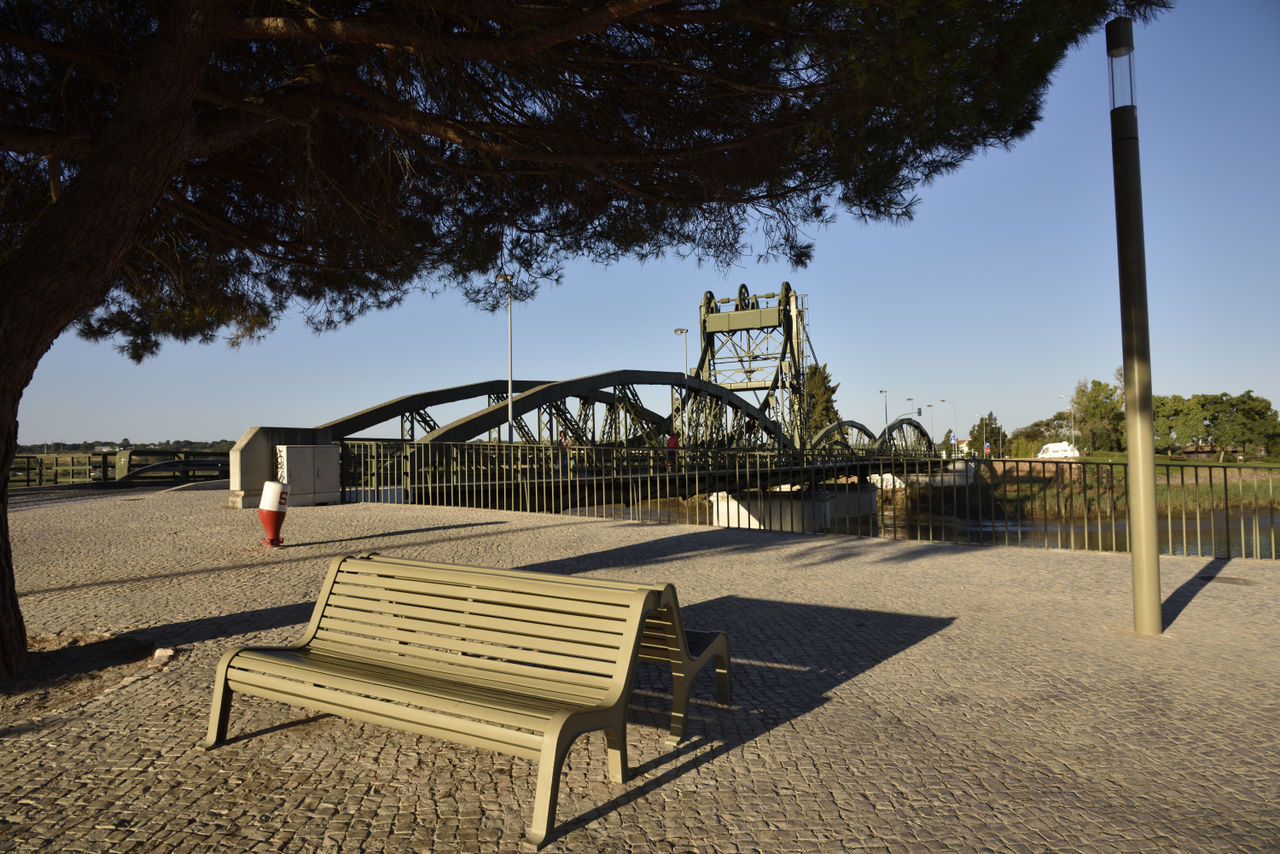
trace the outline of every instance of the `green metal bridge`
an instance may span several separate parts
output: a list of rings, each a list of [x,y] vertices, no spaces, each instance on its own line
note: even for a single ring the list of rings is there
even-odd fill
[[[707,291],[700,306],[700,353],[695,369],[687,373],[638,370],[619,370],[559,381],[510,380],[512,395],[508,401],[508,380],[493,380],[407,395],[319,426],[337,440],[398,420],[400,440],[420,443],[501,442],[501,428],[507,424],[514,440],[526,445],[571,445],[583,447],[664,448],[673,434],[683,449],[716,449],[847,452],[861,455],[931,457],[936,455],[929,434],[912,418],[898,419],[877,435],[857,421],[843,421],[810,433],[804,375],[816,363],[806,330],[804,299],[784,283],[778,292],[752,296],[742,284],[736,298],[717,299]],[[468,403],[469,414],[442,424],[431,412]],[[658,398],[663,406],[645,405]]]
[[[492,380],[407,395],[318,426],[344,447],[342,481],[346,500],[392,500],[419,503],[460,502],[469,506],[559,510],[590,504],[629,504],[657,497],[683,498],[761,487],[761,473],[767,471],[767,488],[822,481],[828,468],[843,478],[858,478],[860,461],[889,460],[905,475],[915,461],[938,459],[929,435],[913,418],[899,418],[878,435],[857,421],[841,421],[813,431],[804,389],[807,370],[817,364],[806,331],[804,298],[785,283],[775,292],[752,296],[744,284],[735,298],[718,299],[708,291],[700,304],[700,353],[693,371],[615,370],[567,380]],[[399,421],[399,438],[364,440],[351,437]],[[436,415],[444,410],[467,413],[449,420]]]

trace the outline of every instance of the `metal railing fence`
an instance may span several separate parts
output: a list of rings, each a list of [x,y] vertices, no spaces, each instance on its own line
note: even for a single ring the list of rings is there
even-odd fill
[[[593,447],[483,443],[435,444],[392,441],[349,440],[342,443],[342,500],[424,504],[557,513],[648,522],[727,526],[958,543],[1118,551],[1128,551],[1127,464],[1115,462],[1044,460],[954,460],[848,455],[780,455],[775,452]],[[1161,553],[1276,559],[1280,467],[1188,464],[1157,465],[1157,493]]]
[[[170,451],[146,449],[133,450],[16,455],[9,471],[7,480],[9,487],[32,487],[130,481],[140,483],[184,482],[190,480],[226,477],[229,464],[229,453],[224,451]]]
[[[101,453],[16,455],[9,471],[8,482],[10,486],[33,486],[56,485],[97,482],[104,480],[104,472],[114,472],[114,465],[109,459],[114,455]]]

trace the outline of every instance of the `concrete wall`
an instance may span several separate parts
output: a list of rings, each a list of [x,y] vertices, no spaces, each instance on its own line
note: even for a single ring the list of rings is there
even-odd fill
[[[277,479],[276,445],[315,445],[326,444],[331,441],[329,431],[310,428],[264,427],[253,427],[246,431],[230,452],[230,494],[227,506],[238,509],[256,509],[261,499],[262,485],[265,481]]]
[[[761,495],[753,494],[741,496],[718,491],[710,496],[712,507],[712,524],[720,527],[760,529],[794,532],[822,532],[830,530],[834,500],[832,495],[824,493],[817,496],[792,494],[780,492]]]

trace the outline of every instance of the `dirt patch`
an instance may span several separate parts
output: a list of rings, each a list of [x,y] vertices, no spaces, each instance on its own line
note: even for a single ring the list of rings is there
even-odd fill
[[[98,633],[58,633],[29,635],[27,665],[23,677],[0,680],[0,728],[61,711],[98,696],[134,676],[147,674],[167,662],[173,651],[157,652],[153,645],[125,634],[113,635]]]

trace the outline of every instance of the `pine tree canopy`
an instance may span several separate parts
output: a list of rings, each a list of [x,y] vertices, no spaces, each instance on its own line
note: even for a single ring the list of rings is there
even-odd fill
[[[121,247],[57,242],[82,260],[71,296],[83,334],[121,339],[136,359],[153,353],[165,335],[184,340],[259,335],[291,304],[303,306],[315,327],[329,329],[371,308],[393,305],[414,288],[458,287],[478,301],[496,302],[495,273],[515,274],[518,296],[528,296],[570,256],[605,261],[677,251],[727,264],[750,252],[803,265],[813,249],[806,230],[828,221],[836,207],[871,220],[909,217],[920,185],[987,147],[1009,145],[1032,130],[1051,74],[1069,48],[1116,13],[1147,17],[1165,1],[915,0],[798,3],[779,0],[590,0],[586,2],[198,0],[141,3],[8,0],[0,14],[0,74],[6,94],[0,126],[5,186],[0,202],[0,263],[50,238],[33,226],[59,201],[126,235]],[[135,174],[129,194],[71,192],[102,169]]]
[[[452,287],[491,307],[506,294],[505,273],[518,299],[530,296],[573,256],[604,262],[676,252],[728,265],[749,253],[804,265],[814,250],[808,233],[842,210],[857,218],[909,218],[920,186],[986,148],[1010,145],[1033,130],[1053,71],[1069,49],[1116,14],[1146,19],[1170,4],[1163,0],[440,0],[6,0],[0,6],[0,320],[0,473],[7,476],[17,441],[17,404],[45,351],[72,324],[90,338],[115,340],[135,360],[153,354],[165,338],[207,341],[261,336],[294,306],[319,330],[337,326],[371,309],[395,305],[413,290]],[[0,486],[0,678],[20,670],[25,644]]]

